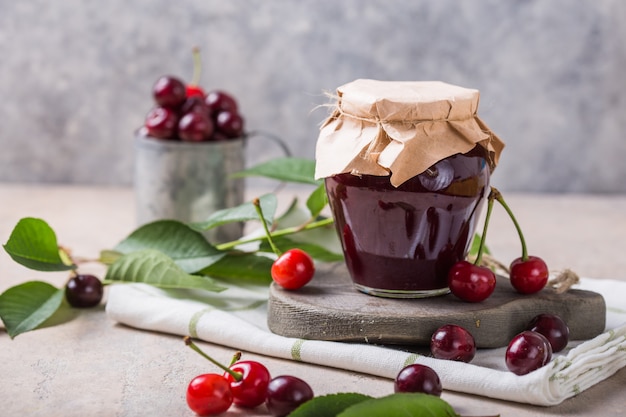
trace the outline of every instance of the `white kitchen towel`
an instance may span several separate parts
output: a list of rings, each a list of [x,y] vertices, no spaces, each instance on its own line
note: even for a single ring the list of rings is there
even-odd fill
[[[411,363],[419,363],[432,367],[438,374],[445,389],[500,399],[545,406],[556,405],[607,378],[626,365],[626,282],[610,280],[582,279],[578,288],[594,291],[604,296],[607,306],[607,331],[591,340],[571,342],[566,350],[556,355],[549,365],[523,376],[517,376],[506,369],[504,358],[505,349],[480,349],[471,364],[437,359],[401,350],[397,348],[354,343],[307,340],[279,336],[269,331],[266,323],[268,291],[265,287],[232,287],[222,293],[217,294],[200,291],[180,290],[165,290],[141,284],[121,284],[110,287],[106,309],[110,318],[120,323],[141,329],[180,335],[188,335],[209,342],[255,353],[390,378],[395,378],[400,369]]]

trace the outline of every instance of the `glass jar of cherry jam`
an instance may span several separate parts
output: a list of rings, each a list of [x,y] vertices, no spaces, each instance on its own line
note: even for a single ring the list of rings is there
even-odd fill
[[[476,222],[489,190],[490,171],[482,147],[477,147],[468,153],[453,155],[438,162],[424,172],[395,187],[390,182],[389,177],[344,173],[325,178],[325,183],[331,208],[344,253],[347,267],[357,289],[368,294],[387,297],[416,298],[448,293],[447,276],[449,270],[454,263],[465,258],[474,233]]]
[[[337,88],[336,105],[321,127],[316,147],[315,177],[324,179],[332,213],[345,256],[346,266],[357,289],[365,293],[382,297],[417,298],[441,295],[448,292],[447,274],[455,262],[465,259],[484,203],[490,191],[490,177],[496,166],[504,144],[478,116],[479,91],[436,81],[386,81],[359,79]]]

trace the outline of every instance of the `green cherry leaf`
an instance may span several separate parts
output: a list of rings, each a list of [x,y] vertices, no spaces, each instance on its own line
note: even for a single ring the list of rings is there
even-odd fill
[[[468,254],[470,256],[476,257],[478,253],[480,246],[481,240],[482,238],[480,234],[476,233],[475,233],[472,241],[471,244]],[[490,252],[486,245],[483,248],[483,253],[486,254],[490,254]]]
[[[218,250],[206,240],[202,234],[181,222],[173,220],[158,220],[138,228],[116,246],[113,251],[101,251],[101,258],[114,260],[118,258],[114,254],[126,254],[147,249],[157,250],[171,258],[187,273],[194,273],[219,260],[225,253]]]
[[[238,283],[259,284],[267,285],[272,282],[270,270],[273,263],[271,258],[253,253],[244,253],[234,252],[227,255],[201,271],[202,274],[212,277]]]
[[[190,227],[198,231],[206,231],[224,224],[236,222],[241,222],[253,220],[259,220],[259,216],[252,202],[247,202],[239,206],[214,212],[207,220],[190,224]],[[268,224],[272,224],[273,222],[277,207],[277,198],[275,194],[267,194],[259,197],[260,206],[262,210],[264,219]]]
[[[325,185],[322,183],[310,194],[306,202],[306,205],[310,212],[313,219],[318,216],[326,206],[328,204],[328,200],[326,192]]]
[[[228,288],[216,283],[212,278],[188,274],[169,257],[165,254],[153,249],[146,249],[124,255],[112,264],[108,269],[103,282],[108,284],[117,283],[144,283],[163,288],[175,288],[202,289],[215,292],[220,292]]]
[[[234,174],[235,177],[258,176],[274,179],[286,182],[292,182],[316,185],[320,184],[320,180],[315,180],[314,176],[315,166],[315,161],[309,159],[290,157],[285,157],[281,158],[276,158],[271,160]]]
[[[452,407],[445,401],[436,396],[419,393],[396,393],[385,397],[363,401],[349,407],[337,415],[337,417],[377,417],[400,416],[439,417],[459,417]]]
[[[278,227],[284,227],[285,223],[289,224],[288,223],[292,221],[291,218],[294,217],[298,219],[298,223],[295,223],[291,226],[304,222],[308,219],[306,217],[300,218],[300,215],[297,213],[302,211],[299,206],[299,202],[297,197],[294,197],[291,201],[287,208],[281,215],[276,218],[275,225]]]
[[[44,271],[60,271],[74,269],[75,265],[65,263],[59,253],[59,249],[56,235],[53,229],[43,220],[35,218],[23,218],[17,224],[11,234],[8,241],[3,247],[13,260],[22,265],[33,270]]]
[[[301,405],[288,416],[292,417],[334,417],[347,408],[353,405],[374,398],[363,394],[355,393],[336,393],[338,394],[333,394],[316,397],[308,401]]]
[[[47,283],[39,281],[30,281],[10,288],[0,295],[0,316],[10,337],[13,338],[22,333],[36,329],[40,325],[54,314],[58,310],[62,303],[64,296],[64,289],[59,289]]]

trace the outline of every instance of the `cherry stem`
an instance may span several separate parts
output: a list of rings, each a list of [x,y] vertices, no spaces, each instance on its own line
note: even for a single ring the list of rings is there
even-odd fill
[[[242,353],[239,351],[237,351],[233,356],[229,365],[229,368],[233,365],[238,361],[241,359]]]
[[[528,260],[528,256],[527,247],[523,233],[519,224],[511,209],[505,201],[501,193],[496,189],[492,187],[492,193],[494,193],[496,199],[503,207],[506,211],[513,222],[519,236],[522,248],[522,258],[521,258],[524,262]]]
[[[325,219],[308,223],[308,222],[303,225],[281,229],[273,232],[271,236],[276,237],[286,236],[303,231],[331,225],[333,222],[333,218],[327,218]],[[266,235],[254,237],[227,242],[215,246],[219,250],[228,250],[242,244],[254,242],[267,239]]]
[[[185,336],[183,339],[184,343],[203,357],[229,374],[237,381],[241,381],[243,374],[239,372],[234,371],[228,367],[225,366],[214,359],[201,350],[192,340],[190,336]],[[231,367],[237,360],[237,354],[235,354],[231,363]]]
[[[273,251],[277,256],[281,256],[281,251],[277,247],[274,242],[272,238],[271,232],[270,232],[261,207],[260,204],[260,200],[256,197],[252,202],[259,217],[263,226],[267,239]]]
[[[200,48],[196,46],[192,49],[193,63],[193,72],[191,84],[196,86],[199,85],[201,73],[201,65]]]
[[[71,259],[75,265],[90,263],[100,263],[101,261],[100,257],[99,259],[75,257]]]
[[[475,265],[480,266],[485,246],[487,232],[490,219],[493,207],[493,202],[495,197],[493,188],[492,187],[490,193],[487,199],[487,211],[483,227],[483,231],[481,237],[480,243],[476,258],[474,262]]]
[[[71,251],[67,248],[59,245],[58,248],[58,252],[63,264],[75,268],[77,263],[73,257],[72,256]]]

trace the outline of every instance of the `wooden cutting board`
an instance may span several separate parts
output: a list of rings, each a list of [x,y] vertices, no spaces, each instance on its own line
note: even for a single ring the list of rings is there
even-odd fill
[[[541,313],[558,314],[570,327],[570,340],[585,340],[595,337],[604,330],[606,317],[606,305],[601,295],[593,292],[573,289],[558,295],[551,287],[532,295],[519,295],[510,285],[507,278],[498,277],[496,289],[490,298],[480,303],[468,303],[460,300],[451,294],[432,298],[418,299],[387,299],[363,294],[354,288],[344,264],[336,263],[317,271],[313,280],[305,287],[297,291],[287,291],[273,284],[270,289],[268,323],[270,330],[279,335],[304,339],[402,345],[429,345],[432,333],[439,327],[446,324],[458,324],[471,332],[479,348],[490,348],[507,346],[512,337],[524,329],[533,317]]]

